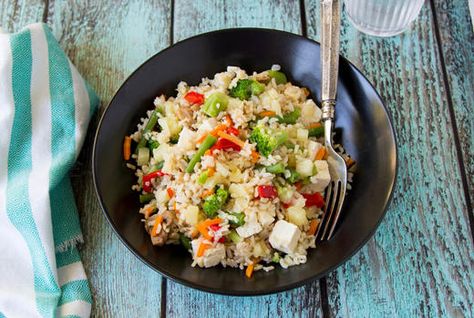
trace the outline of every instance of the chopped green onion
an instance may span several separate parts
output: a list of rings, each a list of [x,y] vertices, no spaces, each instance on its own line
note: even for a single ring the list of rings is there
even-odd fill
[[[145,194],[141,194],[139,197],[140,204],[141,203],[145,203],[150,201],[155,198],[155,195],[152,193],[149,193]]]
[[[309,137],[315,137],[319,138],[323,136],[324,136],[324,126],[320,125],[321,126],[311,127],[309,129]]]
[[[245,213],[241,212],[237,212],[239,213],[227,213],[234,217],[229,219],[229,223],[234,227],[238,227],[244,225],[245,223]],[[233,219],[235,218],[236,220]]]
[[[295,108],[292,112],[286,113],[281,116],[278,117],[278,121],[279,123],[290,124],[295,124],[297,120],[300,116],[301,114],[301,109],[299,108]]]
[[[138,153],[137,164],[140,165],[144,165],[148,163],[150,158],[150,152],[148,148],[144,147],[138,149]]]
[[[158,141],[150,139],[147,143],[147,147],[151,150],[158,148],[160,144],[159,143]]]
[[[227,235],[230,240],[234,243],[236,244],[240,242],[241,242],[242,239],[235,230],[231,230],[229,234]]]
[[[181,233],[180,234],[179,236],[180,242],[186,250],[188,250],[192,249],[191,245],[191,241],[188,237]]]
[[[198,184],[203,185],[204,185],[207,180],[209,175],[209,171],[207,169],[206,171],[202,172],[199,176],[197,180]]]
[[[282,72],[273,70],[269,70],[268,73],[271,78],[274,78],[277,85],[279,84],[283,84],[287,83],[287,79],[286,75]]]
[[[287,178],[286,179],[288,182],[292,184],[295,183],[300,180],[301,177],[299,173],[292,169],[289,169],[290,173],[290,176]]]
[[[211,117],[217,117],[217,116],[221,111],[225,111],[227,109],[228,101],[228,96],[225,94],[220,92],[216,92],[212,94],[207,98],[206,98],[205,102],[202,108],[202,111],[206,114]]]
[[[148,141],[144,138],[145,134],[151,131],[152,131],[156,124],[158,119],[158,108],[155,108],[150,116],[149,120],[148,121],[142,131],[141,136],[142,134],[140,141],[138,142],[137,149],[137,153],[140,148],[146,147],[145,146],[147,142]]]
[[[173,144],[177,144],[179,139],[179,134],[177,135],[171,136],[170,139],[170,143]]]
[[[284,164],[280,162],[281,163],[279,163],[272,165],[266,167],[266,171],[273,174],[277,174],[284,173],[285,169],[285,168]]]
[[[217,138],[209,134],[204,141],[203,141],[198,150],[194,155],[190,161],[186,169],[187,174],[188,173],[192,173],[194,170],[195,165],[200,161],[205,152],[209,149],[217,142]]]

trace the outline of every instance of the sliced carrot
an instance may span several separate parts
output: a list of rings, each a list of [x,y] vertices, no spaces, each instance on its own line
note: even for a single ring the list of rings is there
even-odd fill
[[[211,167],[209,168],[208,169],[208,177],[209,177],[213,176],[216,170],[214,169],[216,168]]]
[[[196,144],[198,144],[202,143],[207,136],[208,134],[206,133],[204,134],[196,140]]]
[[[217,136],[220,131],[225,131],[223,130],[227,129],[227,125],[225,124],[221,124],[217,126],[210,132],[211,135],[216,136]]]
[[[212,225],[221,223],[223,219],[217,218],[214,219],[208,219],[197,224],[196,228],[203,236],[205,238],[209,240],[213,239],[212,238],[212,237],[208,232],[208,227]]]
[[[355,160],[354,160],[350,157],[349,157],[345,160],[347,168],[350,168],[356,163]]]
[[[226,139],[243,148],[245,144],[242,140],[235,136],[228,134],[223,131],[220,131],[216,134],[220,137]]]
[[[197,237],[199,233],[200,232],[196,229],[194,229],[191,233],[191,238],[193,238],[193,239]]]
[[[322,123],[318,122],[314,123],[312,123],[309,125],[308,126],[309,129],[313,128],[317,128],[322,126]]]
[[[273,117],[277,114],[273,111],[263,111],[259,113],[258,116],[261,117]]]
[[[176,211],[177,211],[177,207],[176,209],[177,205],[175,201],[173,204],[173,210]]]
[[[321,147],[318,151],[315,157],[315,160],[321,160],[325,157],[326,153],[326,151],[325,147]]]
[[[124,138],[123,147],[123,154],[124,160],[129,160],[131,155],[131,137],[127,136]]]
[[[310,226],[307,233],[309,234],[307,235],[311,235],[309,236],[315,235],[317,229],[320,223],[320,220],[318,219],[314,219],[310,222]]]
[[[201,243],[198,248],[197,255],[197,257],[200,257],[204,255],[205,251],[211,247],[213,245],[206,243]]]
[[[167,193],[170,199],[174,197],[175,193],[173,189],[171,188],[167,188]]]
[[[232,127],[234,124],[230,115],[227,114],[225,117],[225,119],[227,126]]]
[[[247,278],[251,278],[254,270],[254,262],[251,262],[247,267],[245,273],[245,274]]]
[[[157,229],[160,224],[162,223],[163,219],[162,215],[158,215],[155,220],[155,222],[152,229],[151,236],[154,237],[158,235],[157,233]]]
[[[256,163],[259,159],[259,155],[258,152],[254,151],[252,151],[251,155],[251,159],[252,163]]]
[[[146,219],[152,214],[155,209],[153,206],[150,206],[146,208],[145,211],[144,216],[145,214],[145,219]]]

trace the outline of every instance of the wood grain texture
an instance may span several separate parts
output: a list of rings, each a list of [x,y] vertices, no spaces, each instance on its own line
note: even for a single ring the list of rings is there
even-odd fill
[[[166,1],[55,1],[50,1],[48,16],[48,21],[60,43],[85,79],[91,84],[101,99],[101,113],[115,92],[128,75],[146,59],[169,44],[170,16],[170,3]],[[94,302],[92,315],[103,317],[154,317],[160,315],[161,276],[142,263],[130,253],[113,232],[102,213],[94,192],[91,170],[91,159],[92,143],[99,115],[96,114],[90,125],[84,146],[77,164],[71,174],[83,230],[85,242],[81,253],[93,294]]]
[[[249,0],[232,0],[228,1],[214,0],[201,0],[197,1],[175,0],[174,27],[174,40],[179,41],[198,34],[220,29],[236,27],[258,27],[278,29],[296,33],[301,33],[301,29],[299,1],[295,0],[286,1],[284,0],[261,1]]]
[[[0,0],[0,27],[7,32],[16,32],[27,25],[33,23],[42,21],[43,14],[46,6],[43,0]]]
[[[270,296],[252,297],[234,297],[214,295],[193,290],[168,280],[167,307],[167,316],[172,317],[292,317],[317,317],[321,316],[319,289],[319,284],[315,282],[304,287]],[[203,1],[183,1],[179,0],[175,2],[174,17],[174,39],[178,41],[194,35],[213,30],[234,27],[246,27],[253,26],[280,29],[296,33],[301,33],[299,2],[295,1]]]
[[[460,143],[462,151],[462,157],[466,171],[469,196],[472,204],[474,197],[474,88],[474,33],[467,0],[446,1],[434,0],[435,13],[439,27],[440,41],[444,62],[446,66],[447,76]]]
[[[462,185],[444,87],[430,7],[425,5],[420,16],[410,30],[399,36],[385,39],[366,36],[357,32],[344,15],[341,38],[342,54],[359,67],[381,94],[391,114],[398,138],[399,167],[397,184],[391,207],[375,236],[355,257],[327,277],[330,311],[332,317],[464,317],[473,315],[472,300],[474,296],[474,263],[473,244],[469,229],[466,202],[463,194]],[[308,36],[319,39],[319,7],[315,1],[307,1]]]

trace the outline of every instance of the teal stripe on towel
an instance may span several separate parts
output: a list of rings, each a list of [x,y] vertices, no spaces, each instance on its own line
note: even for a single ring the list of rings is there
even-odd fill
[[[92,304],[92,298],[89,289],[87,280],[77,280],[68,283],[62,286],[61,289],[62,293],[61,298],[59,301],[58,306],[60,306],[66,303],[81,300]]]
[[[59,268],[65,266],[81,261],[79,252],[76,247],[60,253],[56,253],[56,267]]]
[[[81,235],[79,219],[76,207],[70,202],[74,202],[72,190],[67,173],[74,163],[75,147],[75,104],[72,75],[68,59],[67,58],[47,26],[43,25],[44,30],[48,44],[51,105],[52,121],[52,168],[50,172],[50,187],[51,191],[50,200],[54,241],[56,247],[73,242]]]
[[[60,294],[60,290],[56,282],[50,266],[32,214],[31,205],[29,201],[28,182],[32,167],[31,146],[32,148],[31,99],[32,53],[30,31],[24,31],[11,38],[12,61],[12,83],[15,108],[8,159],[7,208],[7,214],[12,223],[21,234],[27,244],[32,261],[36,304],[39,313],[45,317],[52,317]]]

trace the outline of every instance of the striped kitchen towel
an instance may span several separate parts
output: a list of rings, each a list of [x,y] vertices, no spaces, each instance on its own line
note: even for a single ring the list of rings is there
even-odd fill
[[[82,241],[79,219],[68,174],[81,148],[89,121],[97,106],[98,98],[83,79],[62,50],[46,24],[33,24],[14,34],[0,33],[0,317],[89,317],[91,308],[91,294],[76,244]]]

